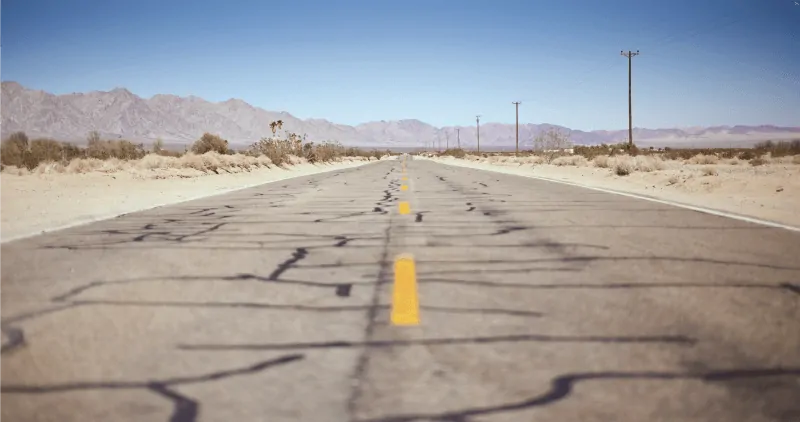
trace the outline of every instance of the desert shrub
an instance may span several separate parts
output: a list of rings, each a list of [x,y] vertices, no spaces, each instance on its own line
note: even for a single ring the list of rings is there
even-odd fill
[[[556,158],[551,161],[551,164],[558,166],[576,166],[580,167],[588,165],[588,160],[584,156],[578,155],[571,156],[564,156]]]
[[[614,173],[620,176],[630,175],[635,169],[635,162],[634,157],[628,156],[618,156],[613,158],[613,169]]]
[[[460,148],[450,148],[450,149],[443,150],[445,151],[440,155],[447,155],[451,157],[459,158],[463,158],[467,156],[467,152]]]
[[[708,166],[704,167],[703,167],[702,171],[703,175],[708,176],[714,176],[718,174],[717,170],[714,167]]]
[[[228,141],[216,135],[208,133],[204,133],[201,138],[196,141],[191,147],[191,151],[196,154],[204,154],[212,151],[221,154],[226,154],[228,151]]]
[[[28,149],[28,136],[23,132],[14,132],[7,139],[3,140],[0,149],[0,160],[3,165],[22,167],[24,162],[24,156]]]
[[[691,157],[687,160],[690,164],[701,164],[705,165],[712,164],[717,164],[720,158],[715,155],[707,155],[702,153]]]
[[[795,164],[799,164],[800,166],[800,154],[796,155],[794,155],[792,159],[792,163]]]
[[[766,159],[762,157],[757,157],[750,160],[750,165],[755,167],[756,166],[761,166],[769,163],[770,162]]]
[[[607,155],[598,155],[593,158],[592,162],[596,167],[601,168],[609,168],[611,165],[611,160],[609,156]]]
[[[757,154],[762,155],[769,153],[771,157],[777,157],[790,156],[800,154],[800,139],[796,139],[789,141],[780,141],[778,142],[768,141],[756,144],[753,149],[755,150]]]
[[[146,152],[143,144],[135,144],[126,140],[102,140],[97,132],[91,132],[88,137],[88,145],[85,153],[86,157],[104,160],[115,158],[125,160],[139,159],[145,156]]]
[[[655,156],[649,155],[640,155],[635,157],[635,164],[636,170],[644,172],[650,172],[660,170],[664,170],[666,166],[663,161],[659,158]]]
[[[31,159],[36,162],[36,165],[46,161],[61,161],[64,159],[63,152],[63,147],[60,142],[50,139],[36,139],[30,142],[30,151]]]

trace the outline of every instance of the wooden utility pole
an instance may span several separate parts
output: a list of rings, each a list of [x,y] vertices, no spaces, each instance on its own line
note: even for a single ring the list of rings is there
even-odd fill
[[[519,141],[519,113],[518,111],[520,102],[516,101],[518,102],[513,102],[516,108],[516,138],[515,155],[518,155]]]
[[[638,49],[636,52],[628,51],[627,53],[621,50],[621,55],[628,58],[628,87],[629,123],[629,147],[633,147],[632,114],[632,58],[640,54]]]
[[[446,150],[449,150],[449,131],[448,133],[445,129],[446,141]]]
[[[480,117],[482,116],[478,115],[476,116],[477,130],[477,153],[480,153]]]
[[[457,134],[457,145],[459,149],[461,148],[460,143],[460,128],[456,128]]]

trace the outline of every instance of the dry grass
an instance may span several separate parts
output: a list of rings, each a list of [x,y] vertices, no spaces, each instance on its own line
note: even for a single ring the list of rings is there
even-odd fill
[[[719,157],[715,155],[698,154],[686,160],[690,164],[706,165],[713,164],[717,164],[719,161]]]
[[[551,164],[558,166],[572,166],[583,167],[588,166],[588,161],[585,157],[578,155],[573,155],[567,156],[558,157],[552,160]]]
[[[38,174],[104,172],[109,173],[121,171],[194,170],[204,173],[236,173],[264,167],[290,165],[309,162],[314,163],[337,161],[344,158],[362,160],[380,159],[392,153],[388,152],[366,151],[356,148],[348,148],[332,142],[317,144],[307,142],[294,133],[288,135],[287,139],[265,138],[253,144],[246,153],[235,153],[228,148],[228,142],[217,135],[206,133],[192,145],[191,150],[185,153],[164,150],[160,141],[155,143],[150,154],[143,147],[124,140],[102,140],[96,132],[89,133],[87,147],[83,148],[49,139],[36,139],[30,142],[24,133],[18,131],[2,142],[1,160],[3,172],[14,174]]]
[[[800,140],[785,142],[766,142],[749,149],[740,148],[696,149],[639,149],[626,144],[587,146],[575,146],[574,154],[551,157],[544,156],[540,153],[525,151],[520,157],[513,157],[513,153],[487,153],[482,156],[472,155],[465,155],[466,160],[501,164],[518,163],[542,164],[547,163],[557,166],[574,166],[581,167],[590,165],[599,168],[610,169],[612,173],[622,176],[637,172],[653,172],[680,168],[684,166],[704,166],[698,170],[705,175],[719,175],[720,166],[737,166],[743,164],[754,166],[762,166],[771,164],[800,165]],[[456,155],[449,153],[440,155]]]
[[[612,169],[615,174],[620,176],[624,176],[628,175],[632,173],[636,170],[636,164],[635,157],[627,156],[618,156],[613,158],[612,163]]]

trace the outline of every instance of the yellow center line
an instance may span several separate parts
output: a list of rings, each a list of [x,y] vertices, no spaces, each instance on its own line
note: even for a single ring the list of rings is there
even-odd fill
[[[414,258],[410,255],[401,255],[396,258],[394,268],[394,281],[392,302],[391,321],[393,325],[420,325],[419,305]]]
[[[410,212],[410,206],[409,202],[405,201],[401,201],[398,205],[398,210],[399,214],[404,215],[409,214]]]
[[[404,176],[400,179],[403,181],[407,181],[408,179],[408,177]]]
[[[406,185],[401,185],[400,189],[403,191],[407,191],[408,190],[408,186]]]

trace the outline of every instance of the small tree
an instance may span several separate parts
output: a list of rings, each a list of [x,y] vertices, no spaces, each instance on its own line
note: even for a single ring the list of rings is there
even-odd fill
[[[534,150],[542,154],[548,164],[554,158],[563,154],[565,149],[572,148],[573,144],[568,135],[555,128],[552,128],[538,134],[534,140]]]

